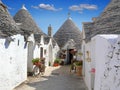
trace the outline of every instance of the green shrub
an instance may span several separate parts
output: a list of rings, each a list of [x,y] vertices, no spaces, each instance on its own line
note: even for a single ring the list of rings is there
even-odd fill
[[[39,62],[40,60],[40,58],[34,58],[33,60],[32,58],[32,63]]]
[[[51,66],[51,62],[49,60],[49,66]]]
[[[77,61],[76,60],[75,65],[80,66],[84,65],[83,64],[83,62],[81,61]]]
[[[58,63],[59,64],[60,63],[60,59],[58,58],[54,60],[54,63]]]

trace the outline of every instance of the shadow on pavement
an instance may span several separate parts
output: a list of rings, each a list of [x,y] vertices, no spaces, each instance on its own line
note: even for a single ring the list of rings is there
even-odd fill
[[[69,68],[71,67],[67,66],[60,66],[60,67],[52,71],[50,76],[44,76],[40,77],[41,79],[40,81],[28,83],[27,85],[28,85],[35,88],[34,90],[87,90],[82,77],[80,76],[78,76],[74,73],[70,73]],[[54,68],[56,68],[55,66]]]

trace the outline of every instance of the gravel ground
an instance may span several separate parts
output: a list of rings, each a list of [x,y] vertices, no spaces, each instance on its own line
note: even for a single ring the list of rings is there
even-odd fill
[[[42,76],[32,77],[28,77],[28,80],[14,89],[15,90],[87,90],[82,77],[77,75],[76,74],[72,72],[73,73],[68,72],[70,71],[69,68],[71,67],[67,66],[61,66],[57,67],[50,67],[46,68],[46,71],[44,75]]]

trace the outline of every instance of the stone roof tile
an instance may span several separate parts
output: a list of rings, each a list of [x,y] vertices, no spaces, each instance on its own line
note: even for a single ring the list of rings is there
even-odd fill
[[[81,44],[81,32],[77,26],[75,24],[69,17],[64,23],[55,34],[54,37],[56,41],[60,47],[64,47],[62,46],[66,44],[65,43],[70,39],[73,39],[74,40],[76,44],[76,48],[80,48]]]
[[[105,34],[110,33],[114,34],[115,31],[116,33],[117,28],[120,28],[120,11],[119,13],[120,9],[120,0],[111,0],[111,1],[108,6],[107,6],[103,12],[95,22],[95,30],[98,30],[100,34]]]
[[[120,34],[120,11],[119,13],[120,9],[120,0],[111,0],[111,1],[108,5],[104,10],[100,16],[96,18],[97,19],[93,21],[93,25],[91,25],[92,23],[91,24],[87,23],[88,24],[83,24],[84,28],[84,30],[86,37],[87,42],[94,36],[97,34]],[[89,34],[86,33],[89,32]]]
[[[20,9],[16,14],[14,17],[15,22],[20,24],[19,27],[23,30],[29,33],[30,31],[30,33],[34,33],[37,34],[35,33],[39,34],[37,33],[43,34],[42,30],[39,28],[35,22],[30,14],[27,10],[28,9],[24,9],[25,7],[24,5],[24,8]]]
[[[1,2],[0,3],[0,31],[1,31],[0,35],[4,37],[5,36],[10,36],[15,34],[20,33],[20,29],[19,28],[16,24],[12,17],[10,15],[8,11],[6,6]]]

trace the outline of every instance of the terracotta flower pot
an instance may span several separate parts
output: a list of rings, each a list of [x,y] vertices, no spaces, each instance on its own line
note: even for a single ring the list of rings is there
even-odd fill
[[[76,73],[78,76],[82,76],[82,66],[76,66]]]
[[[55,67],[60,65],[58,63],[54,63],[53,66]]]
[[[34,65],[39,66],[42,64],[39,62],[35,62]]]

